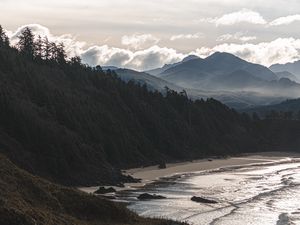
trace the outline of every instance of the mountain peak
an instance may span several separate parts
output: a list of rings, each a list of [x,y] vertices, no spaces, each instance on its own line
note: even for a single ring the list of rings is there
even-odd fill
[[[183,59],[182,62],[185,62],[196,59],[197,59],[201,58],[195,55],[189,55]]]
[[[230,53],[224,52],[216,52],[206,58],[207,59],[214,59],[218,60],[223,59],[236,59],[243,60],[238,57]]]

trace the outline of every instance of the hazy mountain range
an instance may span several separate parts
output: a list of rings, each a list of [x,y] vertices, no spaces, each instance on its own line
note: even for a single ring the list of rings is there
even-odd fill
[[[164,65],[163,67],[143,72],[138,72],[133,70],[123,69],[119,69],[115,67],[103,67],[103,71],[109,69],[113,70],[125,81],[133,80],[139,83],[147,85],[150,90],[164,91],[166,86],[176,91],[186,90],[191,99],[207,98],[212,97],[234,108],[246,108],[264,105],[276,104],[287,99],[300,97],[300,86],[297,76],[290,71],[275,69],[275,65],[268,68],[261,65],[248,62],[228,53],[218,52],[204,59],[193,55],[186,57],[182,61],[177,63]]]
[[[284,101],[280,103],[271,105],[255,107],[254,108],[242,110],[243,111],[249,113],[257,113],[259,116],[264,117],[273,113],[271,112],[276,112],[280,114],[289,112],[292,113],[293,117],[293,118],[300,119],[300,98],[296,99],[293,99]]]
[[[299,82],[300,78],[300,60],[292,63],[282,64],[275,64],[270,67],[270,69],[274,72],[278,73],[282,72],[292,74],[292,76],[296,78]]]

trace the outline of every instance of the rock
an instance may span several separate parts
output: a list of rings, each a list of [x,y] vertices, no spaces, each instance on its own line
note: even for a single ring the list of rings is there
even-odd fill
[[[133,176],[127,175],[125,175],[121,178],[123,178],[122,182],[125,183],[140,183],[141,181],[141,179],[135,178],[131,177]]]
[[[109,200],[115,200],[117,198],[114,196],[109,196],[103,195],[102,197]]]
[[[137,197],[139,200],[146,200],[161,199],[166,199],[166,197],[158,195],[154,195],[156,194],[152,195],[147,193],[144,193],[140,195]]]
[[[160,164],[159,162],[158,168],[161,169],[165,169],[166,167],[166,163],[165,162],[161,162]]]
[[[102,194],[113,193],[117,191],[115,189],[111,187],[107,188],[103,187],[98,187],[100,188],[93,193],[96,194]]]
[[[219,203],[217,201],[204,198],[195,196],[194,196],[190,199],[195,202],[202,203],[214,204]]]

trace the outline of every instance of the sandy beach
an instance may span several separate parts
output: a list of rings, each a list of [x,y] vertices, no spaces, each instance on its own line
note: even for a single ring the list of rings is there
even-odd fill
[[[176,174],[196,172],[199,171],[211,170],[220,168],[233,166],[246,165],[258,163],[269,163],[276,162],[280,160],[286,160],[289,158],[300,157],[300,153],[288,152],[264,152],[258,153],[244,154],[238,157],[233,157],[217,159],[204,159],[185,162],[174,163],[166,164],[166,169],[159,169],[157,165],[153,166],[138,168],[130,169],[123,172],[126,175],[130,175],[135,178],[141,179],[141,183],[126,183],[124,187],[113,187],[118,191],[128,189],[133,189],[141,187],[147,184],[157,180],[163,177],[169,177]],[[100,187],[96,186],[97,187],[82,187],[78,188],[79,190],[90,193],[95,191]]]

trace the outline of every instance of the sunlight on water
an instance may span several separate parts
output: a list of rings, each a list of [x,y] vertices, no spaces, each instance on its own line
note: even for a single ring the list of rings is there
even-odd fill
[[[262,164],[258,165],[236,167],[182,175],[175,178],[165,178],[154,184],[148,185],[144,189],[133,192],[129,192],[124,195],[130,202],[129,209],[134,211],[143,216],[152,217],[160,217],[186,221],[192,224],[231,225],[287,225],[300,224],[300,162],[295,160],[288,162],[278,162],[271,165],[266,165]],[[138,196],[142,192],[155,193],[168,197],[163,200],[143,201],[137,201],[134,197]],[[197,203],[190,200],[191,196],[201,196],[218,201],[218,204],[209,204]]]

